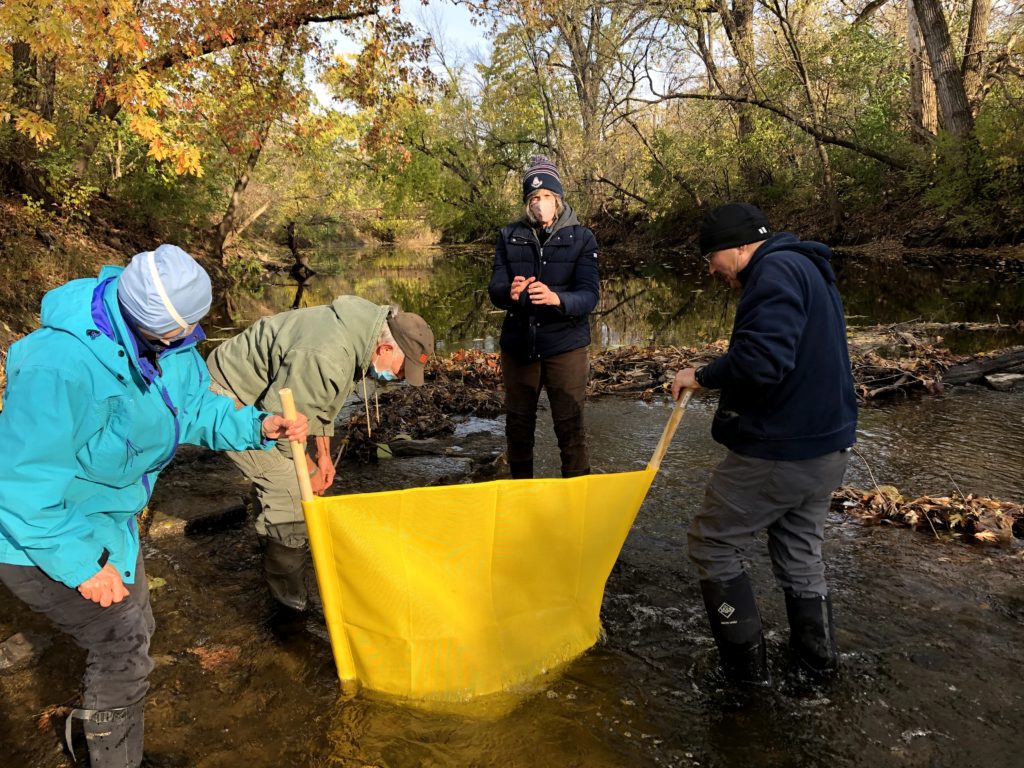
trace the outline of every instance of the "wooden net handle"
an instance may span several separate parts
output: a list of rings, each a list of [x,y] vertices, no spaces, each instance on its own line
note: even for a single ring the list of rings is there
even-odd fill
[[[305,444],[291,439],[290,444],[297,478],[302,501],[313,501],[315,497],[312,490],[306,458]],[[285,419],[292,420],[297,419],[297,413],[291,388],[282,388],[279,392]]]
[[[681,419],[686,406],[691,398],[694,390],[690,388],[685,388],[675,405],[652,457],[648,465],[648,469],[658,470]]]

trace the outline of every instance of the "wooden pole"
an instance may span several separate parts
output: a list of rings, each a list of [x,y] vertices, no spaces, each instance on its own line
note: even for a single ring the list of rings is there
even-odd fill
[[[658,444],[647,467],[648,469],[656,471],[660,468],[660,464],[666,453],[673,436],[679,424],[686,407],[693,394],[693,389],[685,388],[675,405]]]
[[[290,444],[302,501],[313,501],[315,497],[311,485],[304,444],[298,441],[292,440]],[[289,388],[282,388],[279,392],[285,418],[289,420],[296,419],[297,413],[292,392]]]

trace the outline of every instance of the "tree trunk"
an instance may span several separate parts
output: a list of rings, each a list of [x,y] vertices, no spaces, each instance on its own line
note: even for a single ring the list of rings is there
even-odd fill
[[[913,0],[917,16],[934,75],[937,98],[944,128],[957,138],[963,139],[971,133],[974,121],[970,110],[964,85],[964,80],[954,58],[949,31],[939,0]]]
[[[52,203],[52,196],[47,192],[35,166],[38,154],[35,142],[19,133],[15,132],[6,160],[0,168],[0,172],[13,190],[24,193],[37,200]],[[39,61],[32,52],[31,45],[25,41],[17,40],[11,44],[11,82],[13,103],[20,108],[41,114],[40,109],[41,96],[45,90],[40,87]],[[41,115],[48,119],[52,116],[52,106],[49,113]],[[49,100],[52,105],[52,89]],[[45,71],[43,76],[50,78]]]
[[[227,247],[232,243],[250,226],[269,209],[273,201],[268,199],[228,234],[222,247]]]
[[[731,8],[725,0],[719,0],[717,9],[737,61],[739,72],[736,94],[745,98],[754,97],[755,88],[754,5],[754,0],[733,0]],[[737,117],[737,139],[742,146],[755,132],[755,112],[752,106],[742,103],[736,103],[733,107]],[[751,162],[747,157],[741,160],[741,171],[748,186],[755,190],[769,181],[763,169]]]
[[[973,0],[961,69],[966,96],[972,115],[976,115],[985,91],[984,87],[986,70],[985,54],[988,41],[988,30],[992,8],[992,0]]]
[[[32,54],[30,44],[20,40],[15,40],[12,45],[12,75],[13,97],[14,104],[23,108],[34,109],[35,105],[35,91],[37,79],[36,60]]]
[[[249,182],[253,171],[257,164],[270,128],[270,122],[261,127],[257,138],[257,142],[249,154],[243,171],[236,180],[227,209],[221,221],[216,228],[216,239],[214,245],[221,258],[222,263],[226,265],[228,260],[225,251],[225,247],[229,237],[235,226],[236,217],[240,206],[242,197]]]
[[[57,56],[47,56],[37,62],[39,88],[36,100],[36,110],[40,116],[47,120],[53,121],[54,109],[57,63]]]
[[[910,115],[915,139],[925,142],[931,140],[937,133],[939,128],[935,85],[929,60],[912,0],[907,4],[907,26],[910,84]]]

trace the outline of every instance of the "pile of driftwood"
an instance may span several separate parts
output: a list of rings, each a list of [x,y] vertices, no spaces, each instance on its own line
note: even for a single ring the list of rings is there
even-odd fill
[[[832,507],[869,523],[898,525],[931,532],[937,536],[943,531],[972,538],[981,543],[1009,546],[1015,538],[1024,538],[1024,505],[994,499],[958,494],[942,497],[923,496],[908,500],[893,486],[878,486],[872,490],[862,490],[843,486],[833,494]]]
[[[880,326],[851,327],[849,335],[851,359],[858,395],[862,403],[894,395],[903,395],[915,392],[939,394],[945,386],[973,383],[988,383],[994,387],[993,376],[1001,374],[1024,372],[1024,347],[1014,347],[972,355],[956,355],[942,345],[944,333],[957,332],[1024,332],[1024,321],[1012,326],[1003,324],[959,323],[953,324],[909,323]]]

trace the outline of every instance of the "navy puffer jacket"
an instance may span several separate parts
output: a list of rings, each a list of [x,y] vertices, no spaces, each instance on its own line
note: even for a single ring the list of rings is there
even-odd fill
[[[580,225],[574,212],[567,204],[543,246],[531,225],[525,220],[515,222],[502,229],[498,237],[489,293],[494,306],[507,310],[500,337],[501,349],[525,361],[548,357],[590,345],[589,313],[596,307],[599,296],[599,277],[596,238],[589,229]],[[511,282],[515,276],[535,277],[560,296],[561,307],[537,306],[530,303],[525,290],[517,304],[510,299]]]

